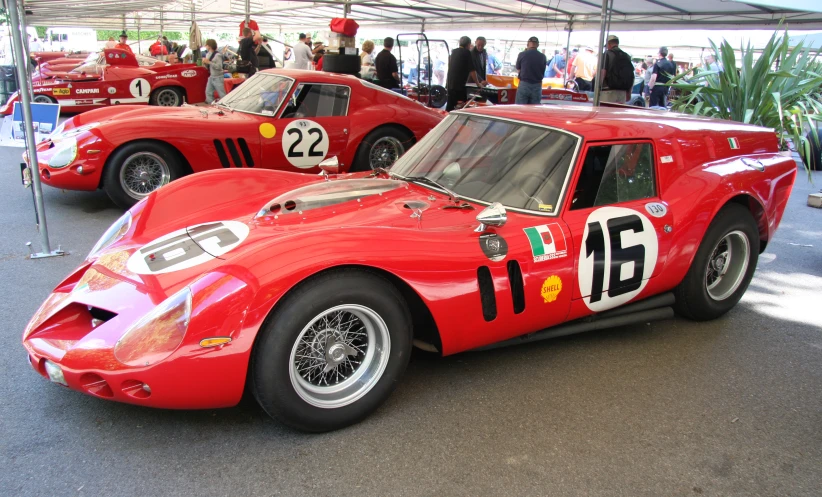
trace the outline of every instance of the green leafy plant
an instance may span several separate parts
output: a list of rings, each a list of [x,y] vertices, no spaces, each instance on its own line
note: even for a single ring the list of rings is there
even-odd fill
[[[800,156],[810,176],[810,168],[814,161],[812,150],[819,147],[815,124],[822,120],[822,66],[817,51],[806,48],[801,43],[794,47],[789,47],[787,31],[781,33],[777,30],[762,50],[756,50],[749,44],[741,46],[739,63],[731,45],[725,40],[718,46],[711,40],[714,57],[722,69],[709,71],[693,69],[672,79],[669,85],[680,90],[683,94],[674,101],[672,109],[679,112],[713,117],[773,128],[776,132],[782,150],[790,150],[789,140]]]

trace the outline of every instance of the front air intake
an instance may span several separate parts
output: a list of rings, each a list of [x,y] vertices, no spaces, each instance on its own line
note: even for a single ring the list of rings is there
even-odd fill
[[[477,271],[477,275],[481,299],[483,316],[486,321],[493,321],[497,315],[497,311],[494,287],[492,277],[489,268],[486,266],[480,266]]]

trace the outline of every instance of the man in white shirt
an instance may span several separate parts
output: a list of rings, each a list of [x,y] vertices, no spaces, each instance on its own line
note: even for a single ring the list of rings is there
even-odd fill
[[[43,47],[39,40],[35,37],[30,43],[29,46],[30,52],[38,52],[43,50]]]
[[[312,50],[306,43],[306,39],[307,37],[305,33],[299,33],[299,42],[295,45],[293,49],[295,60],[295,69],[299,69],[310,70],[312,66],[312,61],[313,57]]]

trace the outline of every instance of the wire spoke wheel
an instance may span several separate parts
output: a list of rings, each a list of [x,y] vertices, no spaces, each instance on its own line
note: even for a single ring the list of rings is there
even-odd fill
[[[383,136],[375,141],[370,150],[369,155],[369,165],[371,169],[384,168],[390,168],[399,158],[404,153],[405,149],[403,143],[397,138],[390,136]]]
[[[170,169],[165,160],[157,154],[150,152],[139,152],[128,157],[120,169],[120,183],[123,190],[131,197],[139,200],[164,185],[170,181]]]
[[[748,266],[750,247],[748,237],[743,231],[735,230],[725,235],[718,243],[714,249],[708,261],[705,276],[705,283],[708,294],[712,299],[718,301],[725,300],[737,290],[744,279]]]
[[[388,362],[391,344],[388,328],[383,319],[374,310],[360,305],[349,304],[333,307],[317,315],[302,329],[291,350],[289,365],[289,375],[293,388],[302,399],[313,406],[330,409],[346,406],[360,399],[374,387],[382,375]]]

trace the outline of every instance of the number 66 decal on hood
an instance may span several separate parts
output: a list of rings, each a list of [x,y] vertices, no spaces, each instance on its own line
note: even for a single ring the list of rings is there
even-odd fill
[[[658,257],[658,242],[654,226],[644,214],[632,209],[616,207],[603,207],[592,212],[587,218],[582,240],[578,264],[578,281],[583,300],[589,309],[598,312],[613,308],[628,302],[640,293],[653,273]]]

